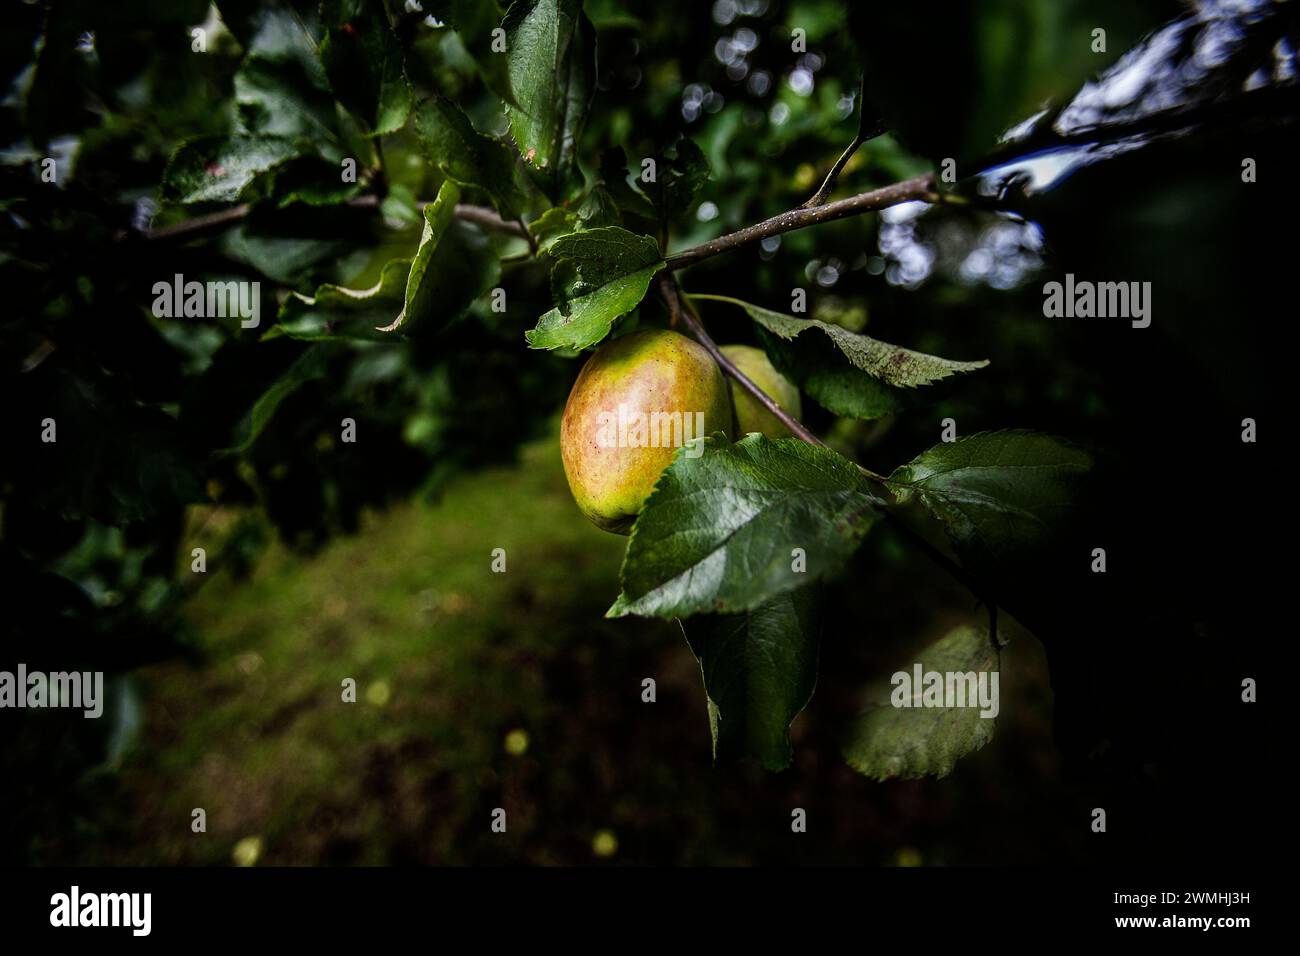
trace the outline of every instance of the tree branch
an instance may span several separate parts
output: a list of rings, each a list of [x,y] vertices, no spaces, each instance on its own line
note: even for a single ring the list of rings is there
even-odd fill
[[[455,206],[455,217],[487,229],[522,238],[528,240],[531,248],[535,249],[531,235],[522,221],[510,221],[502,219],[497,212],[489,207],[461,204]]]
[[[805,227],[878,210],[909,201],[937,202],[938,196],[933,187],[933,173],[917,177],[830,203],[810,208],[796,208],[759,223],[709,241],[692,248],[668,257],[666,261],[668,270],[678,269],[756,241]]]
[[[248,204],[241,204],[221,211],[195,217],[169,226],[145,231],[140,234],[146,240],[153,241],[187,237],[217,231],[226,226],[242,220],[248,215],[250,208]],[[129,237],[130,233],[121,233],[117,238],[122,239]]]
[[[157,241],[192,238],[218,231],[244,219],[249,215],[252,207],[248,204],[240,204],[221,211],[195,217],[176,224],[147,231],[141,234],[146,241]],[[523,223],[501,219],[495,210],[488,207],[464,204],[458,204],[455,208],[455,217],[483,228],[527,239],[533,249],[532,237]],[[364,195],[349,200],[344,204],[350,208],[366,209],[379,207],[380,201],[377,195]],[[120,233],[117,238],[126,239],[130,233]],[[428,203],[421,203],[421,210]]]
[[[733,379],[796,436],[808,443],[825,447],[825,443],[796,420],[742,372],[720,349],[704,327],[688,298],[684,295],[671,271],[665,270],[658,275],[659,290],[669,310],[671,323],[675,325],[680,323],[710,354],[726,375]]]

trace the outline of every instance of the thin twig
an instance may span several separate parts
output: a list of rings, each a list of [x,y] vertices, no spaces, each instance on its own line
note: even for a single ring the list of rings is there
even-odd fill
[[[241,204],[220,211],[195,217],[175,224],[147,231],[141,234],[146,241],[153,241],[193,238],[220,230],[244,219],[249,215],[252,207],[248,204]],[[522,222],[505,220],[489,207],[464,204],[456,204],[455,217],[487,229],[524,238],[532,242],[532,236]],[[343,205],[358,209],[377,208],[380,201],[377,195],[365,195],[350,199]],[[126,238],[129,234],[124,232],[119,238]],[[420,203],[421,210],[428,203]]]
[[[675,278],[670,271],[665,270],[658,275],[659,290],[669,310],[672,324],[680,323],[710,354],[723,371],[748,392],[796,436],[808,443],[825,447],[825,443],[796,420],[742,372],[721,350],[704,327],[688,298],[684,296]]]
[[[214,231],[239,221],[247,216],[250,208],[247,204],[241,204],[230,208],[209,214],[196,217],[168,226],[146,231],[142,234],[145,239],[151,241],[172,239]]]
[[[669,270],[678,269],[756,241],[809,226],[878,210],[909,201],[936,202],[937,195],[933,187],[933,174],[927,174],[812,208],[796,208],[761,222],[668,257],[666,263]]]
[[[532,255],[537,256],[539,249],[538,244],[536,239],[528,228],[521,215],[514,220],[522,231],[523,236],[527,241],[530,250]]]
[[[860,131],[859,131],[838,159],[814,195],[802,204],[801,208],[812,208],[823,205],[833,190],[844,167],[865,141]]]
[[[836,162],[815,194],[803,204],[801,208],[811,208],[823,205],[833,191],[846,164],[864,143],[884,133],[888,128],[878,116],[868,124],[867,102],[865,96],[865,74],[859,87],[858,106],[858,127],[855,136]]]
[[[462,204],[458,204],[455,208],[455,217],[487,229],[528,239],[531,247],[532,236],[522,222],[504,220],[496,211],[488,207]]]

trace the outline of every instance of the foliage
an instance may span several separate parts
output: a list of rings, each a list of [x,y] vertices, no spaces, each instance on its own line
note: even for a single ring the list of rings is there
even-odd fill
[[[1052,121],[1076,93],[1087,107],[1145,30],[1172,30],[1180,42],[1143,49],[1190,106],[1232,107],[1266,122],[1295,104],[1285,69],[1248,84],[1295,25],[1293,11],[1238,15],[1210,4],[1160,27],[1170,10],[1153,3],[959,5],[952,31],[906,6],[849,5],[817,0],[736,7],[567,0],[401,4],[379,0],[217,0],[212,17],[202,3],[24,5],[7,36],[0,277],[12,298],[4,320],[3,568],[25,600],[13,622],[14,645],[32,666],[90,649],[113,672],[174,653],[188,639],[177,613],[193,588],[186,525],[200,507],[229,523],[210,563],[246,568],[264,541],[256,515],[303,551],[358,528],[364,510],[440,489],[455,472],[511,458],[521,442],[543,432],[577,370],[572,360],[614,334],[670,318],[649,288],[678,252],[802,204],[865,117],[879,115],[891,132],[868,141],[843,168],[841,192],[884,185],[955,158],[961,174],[942,202],[786,233],[706,259],[682,276],[699,301],[738,305],[753,323],[711,306],[709,321],[759,345],[817,403],[806,423],[832,446],[749,436],[673,462],[635,525],[610,616],[677,617],[702,668],[716,758],[751,755],[773,770],[790,764],[789,724],[812,697],[823,613],[817,581],[836,579],[878,525],[941,530],[978,596],[1020,616],[1046,643],[1106,617],[1131,590],[1100,595],[1063,569],[1086,564],[1078,529],[1123,525],[1127,505],[1094,491],[1095,466],[1144,448],[1171,402],[1188,414],[1188,395],[1234,398],[1215,423],[1236,419],[1267,384],[1242,369],[1255,340],[1219,352],[1206,268],[1170,273],[1180,256],[1137,251],[1137,232],[1155,222],[1168,242],[1194,201],[1218,236],[1244,234],[1277,211],[1210,176],[1214,164],[1239,164],[1244,131],[1198,118],[1135,141],[1132,124],[1157,112],[1141,90],[1071,126],[1040,120],[998,139],[1049,100]],[[1150,268],[1185,308],[1168,353],[1147,336],[1141,369],[1182,363],[1179,397],[1145,375],[1125,386],[1153,418],[1126,425],[1105,374],[1118,360],[1081,331],[1045,329],[1031,283],[1050,255],[1045,230],[1062,266],[1117,276],[1119,249]],[[874,777],[944,772],[987,738],[960,719],[937,718],[910,758],[908,717],[872,710],[847,749],[851,765]],[[156,314],[154,285],[174,278],[251,285],[260,314],[191,319]],[[1241,27],[1221,62],[1191,82],[1195,35],[1225,21]],[[1294,132],[1283,122],[1251,125],[1250,156],[1287,157]],[[1067,173],[1044,189],[1014,150],[1058,150]],[[939,658],[995,665],[969,647],[969,627],[934,649]],[[1086,53],[1094,16],[1113,24],[1106,54]],[[887,479],[857,464],[865,453],[903,462]],[[812,315],[770,308],[811,286]],[[934,444],[942,416],[960,422],[961,439]],[[1235,276],[1247,273],[1243,250],[1224,250]],[[1103,732],[1071,725],[1079,751]],[[57,422],[57,443],[39,440],[45,418]],[[1153,459],[1183,446],[1166,435]],[[1097,149],[1075,156],[1082,129]]]

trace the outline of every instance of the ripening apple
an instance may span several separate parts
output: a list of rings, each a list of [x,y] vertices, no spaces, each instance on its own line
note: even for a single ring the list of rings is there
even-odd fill
[[[575,501],[586,516],[604,530],[626,534],[679,447],[687,447],[685,454],[701,454],[704,446],[692,442],[719,430],[730,435],[732,415],[730,396],[723,373],[706,350],[691,339],[670,330],[644,330],[605,342],[587,361],[575,381],[565,407],[561,427],[561,452],[566,475]]]
[[[801,401],[798,389],[776,370],[763,350],[745,345],[725,345],[719,350],[747,377],[794,419],[801,418]],[[791,432],[783,423],[737,382],[731,380],[730,385],[738,433],[759,432],[769,438],[791,437]]]

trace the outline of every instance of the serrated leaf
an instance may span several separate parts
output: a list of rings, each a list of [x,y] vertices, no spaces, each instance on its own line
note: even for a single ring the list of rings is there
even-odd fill
[[[1092,467],[1092,456],[1060,439],[1033,431],[1009,430],[978,434],[934,446],[893,472],[888,480],[901,504],[915,496],[943,526],[962,560],[978,572],[1005,578],[1008,566],[1034,564],[1036,552],[1050,548],[1059,529],[1071,521],[1082,481]]]
[[[620,227],[608,226],[575,233],[559,238],[549,251],[553,259],[570,261],[576,266],[580,280],[592,286],[601,285],[618,277],[660,261],[658,246],[652,237],[633,233]]]
[[[579,136],[585,124],[596,86],[596,36],[594,28],[579,4],[579,14],[568,56],[563,85],[563,98],[559,126],[558,169],[562,171],[574,164]]]
[[[320,57],[335,96],[376,134],[392,133],[404,126],[413,104],[413,96],[402,66],[402,52],[382,4],[373,4],[360,0],[325,0],[321,6],[321,15],[328,27],[320,46]]]
[[[991,641],[987,629],[966,625],[957,628],[922,652],[918,661],[922,674],[922,686],[915,686],[915,666],[911,663],[897,672],[908,678],[885,681],[870,690],[868,703],[843,749],[846,761],[862,774],[880,780],[948,776],[958,759],[983,747],[994,736],[995,716],[983,716],[977,692],[973,702],[968,697],[965,706],[922,706],[926,672],[948,675],[987,674],[986,689],[993,690],[991,674],[997,672],[1000,654]],[[962,693],[968,693],[968,681],[962,687]],[[912,706],[897,706],[905,700]]]
[[[354,289],[332,284],[324,284],[318,287],[312,297],[293,292],[280,308],[277,323],[262,337],[267,340],[283,336],[296,339],[313,341],[340,338],[380,338],[376,323],[387,323],[402,307],[411,259],[397,259],[384,264],[378,283],[368,288]]]
[[[622,215],[618,205],[609,191],[603,184],[596,184],[584,198],[577,210],[577,220],[580,228],[591,229],[609,226],[618,226],[622,224]]]
[[[512,134],[527,164],[551,175],[572,163],[574,150],[594,89],[594,32],[579,0],[519,0],[509,9],[505,21],[508,48],[507,59],[511,83],[518,105],[506,107]]]
[[[249,133],[298,139],[317,148],[338,141],[337,110],[326,72],[320,61],[316,39],[296,12],[278,8],[267,8],[262,13],[244,59],[234,78],[236,100],[242,125]]]
[[[418,317],[421,311],[432,304],[429,294],[432,290],[431,285],[425,285],[424,280],[439,244],[454,220],[455,214],[455,204],[459,201],[460,191],[453,181],[448,180],[443,183],[435,200],[423,208],[424,224],[420,243],[408,274],[405,291],[403,312],[394,323],[395,328],[407,322],[408,313],[412,321]]]
[[[600,183],[622,213],[651,221],[656,220],[656,210],[647,197],[635,189],[628,181],[627,157],[622,148],[604,150],[601,155],[599,173]]]
[[[529,346],[536,349],[582,349],[598,343],[607,335],[615,320],[635,308],[644,297],[653,275],[664,266],[653,238],[635,234],[619,227],[602,227],[561,236],[550,246],[550,254],[557,262],[552,279],[569,298],[540,318],[536,327],[524,334]]]
[[[424,5],[431,16],[455,30],[465,48],[473,58],[488,88],[507,105],[518,105],[512,89],[507,58],[493,48],[494,40],[493,31],[502,24],[502,10],[495,0],[434,0]]]
[[[700,147],[691,139],[683,137],[655,158],[656,174],[653,181],[643,182],[641,187],[653,205],[661,221],[669,222],[688,210],[700,188],[707,182],[710,172],[710,164]]]
[[[866,478],[854,464],[831,450],[794,439],[771,440],[753,432],[735,444],[717,443],[695,459],[679,453],[663,475],[634,525],[622,569],[622,591],[607,615],[680,616],[708,612],[739,612],[753,609],[783,593],[835,571],[854,552],[878,516],[881,501],[870,493]],[[802,549],[803,570],[796,570],[796,549]]]
[[[778,596],[750,611],[732,615],[701,615],[679,624],[701,668],[707,699],[715,763],[745,756],[757,758],[768,770],[779,771],[789,766],[792,756],[788,726],[811,699],[816,682],[821,624],[815,586],[806,586]]]
[[[928,384],[959,373],[972,371],[988,366],[987,360],[969,362],[950,360],[903,348],[815,319],[800,319],[770,310],[730,297],[714,295],[693,295],[693,299],[727,302],[743,309],[766,330],[782,339],[789,341],[812,329],[825,334],[852,366],[891,386],[910,388]]]
[[[293,142],[282,138],[254,136],[204,138],[185,144],[178,149],[164,173],[162,185],[164,199],[182,203],[209,202],[231,202],[237,200],[242,192],[259,174],[269,171],[299,155],[299,150]]]
[[[542,350],[565,349],[581,350],[597,344],[608,334],[615,320],[635,308],[644,297],[653,276],[664,265],[661,261],[651,266],[614,279],[590,293],[576,297],[543,314],[535,328],[526,332],[525,337],[529,347]]]
[[[536,242],[539,251],[548,252],[558,239],[575,231],[578,225],[578,217],[572,212],[559,206],[548,209],[529,224],[528,227]]]
[[[480,233],[455,222],[455,207],[461,192],[453,180],[445,180],[436,199],[424,208],[425,223],[420,243],[408,274],[402,311],[392,323],[382,328],[385,332],[400,331],[406,334],[444,327],[467,310],[479,296],[496,283],[500,274],[500,265],[489,241]]]
[[[447,176],[463,186],[479,186],[491,195],[502,216],[511,219],[515,218],[524,205],[525,199],[515,179],[515,158],[505,143],[476,131],[467,116],[454,104],[440,96],[436,95],[416,108],[415,128],[425,156]]]
[[[797,386],[803,393],[834,414],[868,420],[899,413],[918,404],[917,391],[891,386],[835,357],[834,347],[829,341],[817,342],[806,336],[803,344],[784,340],[760,326],[757,331],[760,342],[776,369]]]

